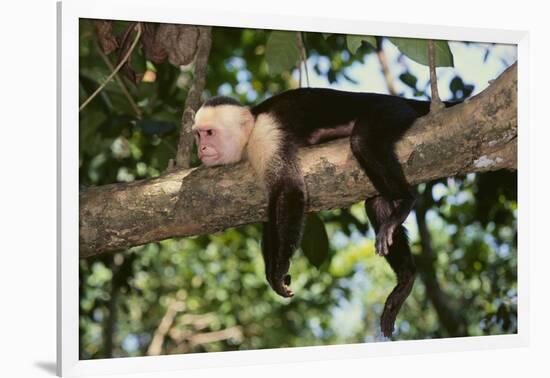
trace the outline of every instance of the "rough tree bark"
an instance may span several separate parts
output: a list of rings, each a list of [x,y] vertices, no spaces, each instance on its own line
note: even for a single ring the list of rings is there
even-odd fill
[[[113,184],[84,190],[80,196],[80,257],[86,257],[177,236],[185,236],[217,232],[230,227],[264,220],[266,216],[266,200],[263,191],[248,162],[230,166],[207,168],[179,169],[156,178],[125,184]],[[517,66],[513,65],[480,94],[464,103],[420,119],[397,145],[397,153],[409,183],[416,184],[438,178],[473,172],[517,168]],[[354,159],[349,148],[348,141],[344,139],[302,150],[299,155],[309,195],[308,211],[347,207],[374,194],[375,190]]]
[[[189,168],[191,165],[191,160],[194,136],[191,130],[195,113],[199,108],[201,104],[201,95],[204,89],[206,82],[206,73],[212,41],[211,33],[212,33],[211,27],[199,27],[199,31],[198,46],[196,56],[193,81],[185,102],[184,111],[182,118],[181,129],[175,163],[176,168]],[[170,169],[175,168],[171,166],[169,166]]]

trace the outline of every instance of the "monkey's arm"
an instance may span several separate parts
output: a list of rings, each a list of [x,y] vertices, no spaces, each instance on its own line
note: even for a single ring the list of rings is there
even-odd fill
[[[266,277],[272,288],[280,295],[284,297],[291,297],[294,293],[289,289],[290,281],[290,276],[288,272],[290,264],[290,259],[294,251],[300,244],[304,219],[306,196],[304,181],[295,157],[287,157],[285,164],[270,178],[271,184],[269,192],[268,215],[268,221],[264,224],[262,249],[266,267]]]

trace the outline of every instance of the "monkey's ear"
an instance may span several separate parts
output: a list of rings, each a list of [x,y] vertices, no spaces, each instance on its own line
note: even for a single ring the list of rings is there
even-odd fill
[[[250,111],[248,107],[244,107],[242,111],[241,118],[241,127],[249,131],[251,131],[254,125],[254,117]]]

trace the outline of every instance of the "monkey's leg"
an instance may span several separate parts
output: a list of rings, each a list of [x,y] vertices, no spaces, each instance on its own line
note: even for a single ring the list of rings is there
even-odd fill
[[[271,178],[268,211],[268,220],[266,224],[267,233],[264,237],[265,246],[264,255],[266,262],[266,277],[272,288],[280,295],[284,297],[290,297],[294,294],[289,288],[291,278],[288,272],[290,265],[290,259],[294,251],[300,244],[305,216],[306,194],[303,178],[296,162],[292,161]]]
[[[391,336],[394,329],[394,324],[399,310],[411,291],[415,280],[416,270],[408,242],[405,228],[401,225],[397,227],[394,236],[394,241],[385,257],[395,273],[397,277],[397,284],[386,300],[380,323],[383,334],[387,337]],[[366,200],[365,205],[367,215],[376,232],[380,230],[380,225],[385,223],[387,219],[393,211],[393,204],[381,196],[377,196]]]
[[[393,242],[396,230],[405,220],[414,206],[415,198],[413,193],[406,180],[401,167],[394,153],[393,146],[397,131],[404,129],[410,125],[413,120],[403,119],[396,116],[394,120],[386,118],[382,120],[375,120],[374,124],[363,119],[357,120],[350,139],[352,152],[375,187],[380,194],[395,205],[391,207],[391,213],[380,224],[376,236],[376,250],[378,254],[384,256],[389,253],[389,249]],[[385,126],[378,126],[377,121]]]

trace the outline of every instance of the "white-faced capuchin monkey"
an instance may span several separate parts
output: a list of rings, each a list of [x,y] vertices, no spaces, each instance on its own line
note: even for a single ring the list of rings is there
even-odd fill
[[[265,263],[267,281],[278,294],[284,297],[291,297],[289,268],[291,256],[301,241],[307,197],[304,180],[296,154],[300,147],[319,143],[341,137],[349,137],[353,154],[379,194],[365,201],[367,215],[376,233],[375,247],[378,254],[386,258],[397,277],[397,284],[386,301],[381,320],[382,333],[387,337],[392,334],[397,313],[412,289],[416,271],[403,223],[414,205],[414,193],[408,184],[394,152],[394,145],[415,120],[429,112],[430,103],[381,94],[344,92],[330,89],[301,88],[284,92],[252,107],[248,107],[229,97],[215,97],[206,101],[196,114],[194,128],[200,161],[209,166],[233,163],[244,158],[248,159],[267,189],[268,205],[268,221],[263,225],[262,250]]]

